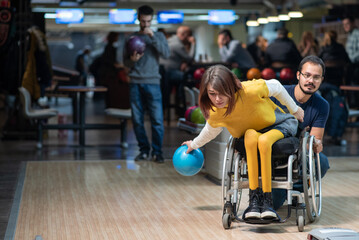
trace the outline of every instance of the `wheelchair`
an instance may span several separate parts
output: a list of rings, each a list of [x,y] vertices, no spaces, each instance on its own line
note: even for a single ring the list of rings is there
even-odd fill
[[[245,154],[244,139],[230,137],[225,152],[224,157],[222,177],[222,193],[223,205],[222,224],[225,229],[229,229],[232,222],[242,222],[253,224],[284,223],[290,218],[293,207],[296,211],[296,222],[299,233],[304,230],[306,215],[308,216],[309,222],[313,222],[320,217],[322,203],[320,163],[319,154],[315,154],[313,148],[314,136],[310,136],[308,130],[302,130],[299,137],[290,137],[282,139],[273,144],[272,149],[272,188],[287,189],[288,214],[283,220],[278,214],[278,219],[270,220],[263,219],[249,220],[242,219],[239,210],[243,189],[249,189],[248,175]],[[303,189],[299,191],[292,188],[295,183],[303,183]],[[293,197],[296,197],[297,204],[293,204]]]

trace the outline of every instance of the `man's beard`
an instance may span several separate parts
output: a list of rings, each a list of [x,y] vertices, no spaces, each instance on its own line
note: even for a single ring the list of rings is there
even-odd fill
[[[312,95],[318,90],[312,91],[314,92],[304,90],[301,85],[300,83],[299,86],[301,90],[304,94],[311,95]],[[314,85],[310,85],[313,86],[315,89],[315,86]]]

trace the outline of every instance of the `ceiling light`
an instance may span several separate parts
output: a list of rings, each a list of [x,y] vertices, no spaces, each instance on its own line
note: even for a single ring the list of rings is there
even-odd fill
[[[251,14],[251,15],[247,21],[246,24],[247,26],[251,26],[254,27],[259,26],[259,24],[256,18],[256,15],[255,14]]]
[[[300,9],[296,1],[294,1],[292,10],[288,13],[288,14],[290,18],[299,18],[303,17],[303,14]]]
[[[277,11],[274,7],[273,9],[272,7],[271,12],[267,18],[269,22],[278,22],[280,21],[278,16]]]
[[[290,20],[290,18],[288,14],[287,8],[283,5],[282,7],[282,11],[281,12],[278,16],[279,20],[282,21],[286,21]]]
[[[258,23],[261,24],[267,24],[268,23],[268,19],[265,17],[259,17],[257,20]]]
[[[258,21],[252,20],[248,20],[246,23],[247,26],[251,26],[254,27],[259,26],[259,25]]]

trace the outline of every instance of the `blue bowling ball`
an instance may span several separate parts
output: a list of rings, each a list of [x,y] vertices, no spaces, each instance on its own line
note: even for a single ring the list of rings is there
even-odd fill
[[[178,148],[175,152],[173,156],[173,164],[177,172],[185,176],[192,176],[196,174],[200,171],[203,166],[204,162],[204,157],[200,149],[196,149],[192,151],[188,154],[186,152],[188,148],[187,145],[182,145],[182,146]]]

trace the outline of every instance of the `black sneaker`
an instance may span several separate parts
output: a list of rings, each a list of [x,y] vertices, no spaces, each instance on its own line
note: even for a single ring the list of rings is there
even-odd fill
[[[164,159],[162,155],[158,154],[159,155],[153,155],[152,160],[155,162],[160,163],[164,163]]]
[[[147,160],[148,158],[148,154],[144,153],[140,153],[140,154],[136,156],[135,161]]]
[[[261,189],[257,188],[256,190],[249,190],[249,204],[248,208],[244,211],[242,219],[243,218],[244,220],[255,219],[260,219],[261,215],[261,196],[262,194]]]
[[[271,192],[266,192],[264,193],[263,194],[263,202],[262,211],[260,217],[262,219],[272,219],[277,218],[277,214],[275,210],[273,209],[272,196]]]

